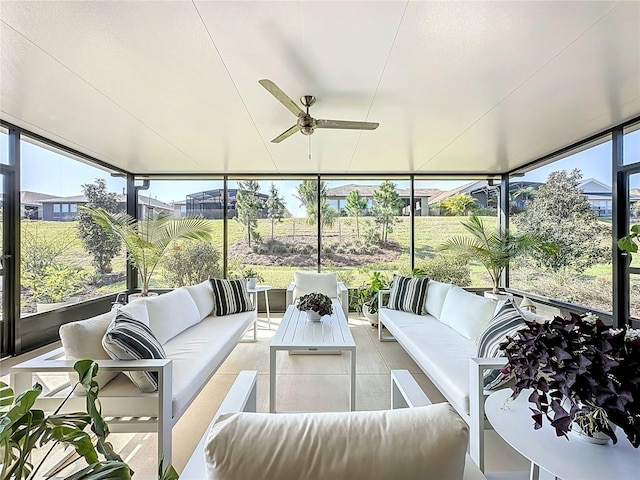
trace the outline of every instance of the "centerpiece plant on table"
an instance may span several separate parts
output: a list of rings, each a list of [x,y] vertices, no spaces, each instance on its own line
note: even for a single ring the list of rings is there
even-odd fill
[[[622,429],[634,447],[640,447],[640,330],[626,326],[616,329],[605,325],[599,318],[592,314],[581,316],[572,313],[569,319],[557,317],[548,322],[526,322],[526,326],[501,345],[506,354],[508,362],[503,371],[512,373],[517,381],[513,387],[513,399],[527,390],[536,429],[541,428],[545,416],[558,436],[565,435],[571,430],[573,421],[588,437],[599,431],[609,436],[615,444],[617,439],[612,423]]]
[[[297,305],[297,308],[301,311],[312,311],[317,312],[320,316],[331,315],[333,312],[332,300],[326,295],[321,293],[314,292],[301,296]]]

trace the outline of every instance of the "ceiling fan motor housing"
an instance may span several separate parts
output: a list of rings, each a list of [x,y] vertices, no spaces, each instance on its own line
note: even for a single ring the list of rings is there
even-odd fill
[[[316,120],[308,114],[302,114],[298,116],[297,125],[300,127],[300,131],[305,135],[311,135],[314,131],[317,125]]]

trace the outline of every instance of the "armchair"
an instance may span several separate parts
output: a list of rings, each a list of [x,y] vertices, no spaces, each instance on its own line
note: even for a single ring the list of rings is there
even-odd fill
[[[314,292],[322,293],[331,298],[337,298],[341,304],[346,318],[348,319],[349,301],[348,289],[342,282],[338,282],[336,273],[295,272],[294,277],[294,282],[290,284],[287,289],[286,296],[287,305],[293,304],[298,297]]]

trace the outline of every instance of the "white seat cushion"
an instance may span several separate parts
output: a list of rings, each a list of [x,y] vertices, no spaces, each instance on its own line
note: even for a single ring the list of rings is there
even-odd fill
[[[426,313],[431,315],[437,319],[440,319],[441,314],[445,299],[448,292],[453,285],[432,280],[430,280],[428,284],[425,306]]]
[[[168,293],[154,297],[150,297],[140,300],[146,304],[149,316],[149,326],[155,336],[161,344],[165,344],[169,340],[190,327],[201,321],[200,313],[191,295],[183,286]]]
[[[213,291],[209,280],[206,280],[196,285],[188,286],[184,287],[192,297],[199,312],[201,320],[210,315],[213,311],[214,305]]]
[[[380,319],[420,368],[424,371],[452,405],[460,412],[469,413],[469,359],[476,356],[477,345],[472,341],[467,339],[451,328],[429,315],[422,316],[383,308],[379,310]]]
[[[403,480],[453,480],[462,479],[468,438],[468,426],[450,406],[446,403],[423,407],[384,411],[292,414],[236,413],[222,415],[210,431],[205,450],[208,479],[223,480],[240,479],[319,480],[386,479]]]
[[[458,286],[453,286],[447,293],[439,320],[450,327],[469,340],[476,342],[482,333],[493,318],[497,301],[468,292]]]
[[[338,282],[336,273],[294,272],[294,282],[295,286],[293,294],[294,300],[304,295],[314,292],[322,293],[332,298],[336,298],[338,295]]]

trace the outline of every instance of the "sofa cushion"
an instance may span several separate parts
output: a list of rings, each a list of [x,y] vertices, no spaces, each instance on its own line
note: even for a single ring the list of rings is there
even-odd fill
[[[114,310],[85,320],[71,322],[60,326],[59,331],[61,342],[65,352],[66,359],[73,360],[91,359],[94,360],[111,360],[111,358],[102,345],[102,340],[109,326],[117,314]],[[95,378],[100,388],[116,376],[119,372],[113,372],[99,371]],[[74,385],[78,380],[78,374],[75,372],[69,374],[69,380]]]
[[[246,279],[239,279],[233,280],[212,278],[210,281],[212,287],[215,306],[214,309],[215,315],[221,316],[253,310],[253,306],[249,298]]]
[[[384,324],[415,362],[429,377],[437,388],[442,392],[457,411],[469,414],[469,359],[476,355],[477,345],[430,315],[419,316],[414,314],[382,308],[378,311],[380,320]]]
[[[338,282],[336,273],[294,272],[294,282],[295,286],[293,294],[294,300],[304,295],[314,292],[321,293],[331,298],[336,298],[338,295]]]
[[[425,277],[419,278],[406,277],[398,275],[394,275],[390,291],[388,303],[388,308],[398,310],[419,314],[423,313],[425,301],[427,296],[427,288],[429,279]]]
[[[109,327],[103,339],[103,347],[112,359],[121,360],[160,359],[167,358],[162,346],[148,326],[120,311]],[[153,392],[158,389],[158,373],[143,371],[124,372],[143,393]]]
[[[215,305],[213,295],[213,291],[209,280],[206,280],[198,284],[190,286],[186,286],[185,288],[191,296],[199,312],[201,320],[210,315],[213,311]]]
[[[453,286],[448,292],[444,302],[440,318],[441,322],[449,326],[461,335],[470,340],[476,342],[480,335],[492,319],[495,311],[496,301],[492,299],[487,298],[468,292],[458,286]]]
[[[205,448],[205,456],[209,478],[219,480],[244,479],[314,480],[327,479],[337,480],[358,479],[411,479],[454,480],[462,478],[468,441],[468,426],[450,406],[446,403],[422,407],[384,411],[287,414],[248,413],[242,412],[221,415],[210,431]]]
[[[525,321],[523,316],[517,307],[508,299],[496,314],[490,323],[480,336],[478,340],[478,351],[477,356],[481,358],[492,358],[505,356],[504,351],[499,348],[500,344],[504,342],[508,336],[513,336],[517,331],[525,326]],[[500,369],[484,370],[484,388],[490,390],[498,388],[508,382],[514,375],[502,373]]]
[[[150,329],[161,344],[165,344],[169,340],[183,331],[196,324],[201,320],[199,311],[192,297],[184,287],[181,287],[165,294],[154,297],[149,297],[139,301],[143,301],[146,305],[148,312]]]
[[[425,312],[440,320],[443,305],[447,294],[453,286],[452,284],[430,280],[428,283],[427,292],[427,296],[425,304]]]

